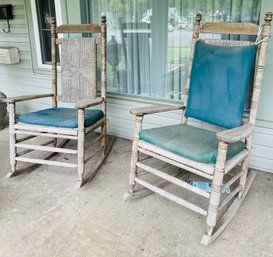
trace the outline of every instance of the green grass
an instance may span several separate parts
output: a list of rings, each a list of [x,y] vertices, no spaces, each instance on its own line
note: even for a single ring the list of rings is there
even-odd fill
[[[190,46],[182,46],[180,47],[169,47],[168,50],[168,61],[170,62],[174,60],[179,60],[181,59],[188,58],[190,54]]]

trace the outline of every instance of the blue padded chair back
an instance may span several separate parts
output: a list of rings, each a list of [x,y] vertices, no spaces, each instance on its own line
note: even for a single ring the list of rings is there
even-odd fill
[[[241,125],[247,93],[249,86],[253,80],[256,55],[257,49],[257,45],[243,46],[220,46],[207,44],[199,41],[196,44],[191,76],[190,90],[186,112],[186,117],[191,117],[219,126],[227,128],[233,128]]]

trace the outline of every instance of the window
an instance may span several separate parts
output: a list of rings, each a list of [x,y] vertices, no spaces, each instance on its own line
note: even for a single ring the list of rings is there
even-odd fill
[[[36,0],[36,5],[38,21],[39,33],[41,49],[42,61],[42,63],[48,64],[51,60],[51,53],[50,48],[51,50],[51,43],[50,45],[51,40],[51,36],[50,29],[51,28],[50,21],[50,17],[56,17],[55,10],[54,0],[46,0],[48,1],[40,0]]]
[[[31,0],[31,4],[34,30],[37,58],[38,68],[44,68],[49,67],[51,60],[51,46],[50,17],[57,17],[57,24],[61,24],[60,17],[61,17],[60,12],[60,0]]]
[[[249,22],[258,23],[260,11],[260,0],[174,0],[81,0],[82,23],[88,22],[99,23],[101,14],[104,13],[107,17],[108,39],[108,91],[121,94],[142,96],[159,99],[183,100],[191,41],[192,30],[195,14],[200,11],[203,13],[202,21],[218,21]]]

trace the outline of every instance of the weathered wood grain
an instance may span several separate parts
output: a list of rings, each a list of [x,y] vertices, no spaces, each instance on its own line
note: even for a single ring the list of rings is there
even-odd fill
[[[204,23],[200,28],[200,32],[202,33],[221,34],[243,35],[252,35],[256,36],[258,34],[259,26],[255,24],[249,23]]]
[[[3,103],[4,102],[9,103],[14,103],[24,101],[36,99],[50,97],[52,97],[53,94],[51,92],[50,94],[46,94],[34,95],[28,95],[15,97],[9,98],[5,98],[1,99]]]
[[[94,106],[98,105],[102,103],[103,103],[104,99],[100,97],[97,97],[99,98],[87,100],[79,102],[76,105],[75,103],[75,108],[82,109],[88,108]]]
[[[97,24],[67,24],[65,25],[61,25],[56,28],[56,32],[59,33],[100,33],[101,31],[101,26]]]
[[[170,111],[175,110],[183,109],[183,105],[155,105],[157,106],[144,107],[132,109],[130,111],[131,114],[135,115],[140,116],[157,113],[162,112]]]
[[[233,143],[238,141],[244,139],[253,134],[254,130],[254,126],[251,123],[247,123],[247,124],[240,126],[242,127],[237,127],[232,129],[226,130],[216,133],[216,138],[217,136],[218,140],[229,143]]]

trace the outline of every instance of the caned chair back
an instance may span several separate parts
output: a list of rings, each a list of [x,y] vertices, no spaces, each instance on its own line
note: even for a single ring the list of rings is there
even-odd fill
[[[53,97],[53,107],[57,107],[57,101],[60,101],[74,103],[87,100],[95,99],[97,96],[97,69],[101,71],[101,95],[106,101],[106,19],[103,15],[101,25],[95,24],[63,25],[56,27],[55,19],[53,18],[51,23],[52,53],[52,88],[54,96]],[[60,58],[61,74],[61,95],[57,97],[57,49],[58,45],[61,45],[61,54]],[[68,33],[95,33],[100,36],[92,37],[57,38],[58,33],[70,34]],[[97,56],[99,53],[97,45],[101,45],[101,67],[97,67]]]
[[[62,97],[62,101],[75,103],[84,100],[95,99],[97,95],[96,60],[96,38],[67,38],[63,39],[61,55],[61,75]]]

